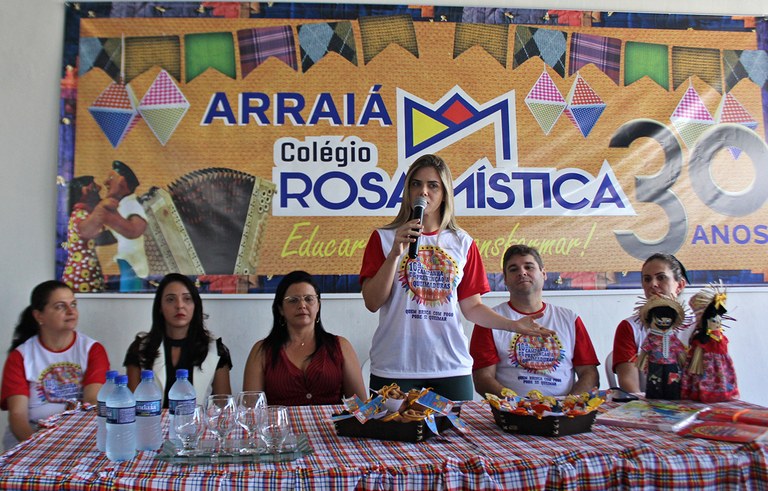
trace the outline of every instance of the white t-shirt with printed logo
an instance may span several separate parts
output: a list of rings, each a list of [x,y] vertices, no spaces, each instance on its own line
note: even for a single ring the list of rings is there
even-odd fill
[[[374,334],[370,354],[372,375],[389,378],[444,378],[471,374],[472,361],[460,317],[459,300],[475,294],[485,294],[489,289],[479,252],[472,238],[464,232],[443,231],[439,234],[423,234],[419,239],[419,261],[409,261],[406,253],[402,255],[393,283],[390,297],[379,310],[379,324]],[[374,276],[394,244],[395,229],[380,229],[373,232],[364,256],[361,271],[361,280]]]
[[[0,393],[0,408],[7,410],[7,399],[14,395],[23,395],[28,397],[28,420],[33,423],[64,411],[69,400],[82,400],[84,387],[93,383],[104,383],[106,371],[110,368],[108,358],[102,345],[93,339],[76,331],[72,345],[61,351],[53,351],[44,346],[38,336],[33,336],[10,353],[3,368],[2,389]],[[3,442],[6,449],[15,444],[16,441],[8,426]]]
[[[474,370],[496,364],[496,378],[500,384],[523,396],[532,390],[538,390],[545,395],[562,396],[569,393],[575,380],[574,366],[589,365],[600,365],[588,334],[579,316],[569,309],[545,303],[542,316],[536,322],[556,332],[550,337],[531,336],[505,331],[488,329],[481,326],[475,326],[472,337],[471,352],[474,359]],[[507,301],[492,308],[499,314],[510,319],[517,320],[532,313],[521,313],[512,308]]]

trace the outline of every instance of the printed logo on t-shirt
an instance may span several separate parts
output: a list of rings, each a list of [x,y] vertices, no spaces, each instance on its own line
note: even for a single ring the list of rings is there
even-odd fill
[[[520,367],[532,373],[545,374],[549,374],[553,373],[565,358],[565,353],[560,339],[556,336],[545,337],[516,334],[511,339],[508,351],[508,355],[510,363],[513,367]]]
[[[406,254],[401,265],[399,278],[402,286],[409,291],[410,295],[417,303],[434,306],[448,303],[457,284],[458,263],[441,248],[433,246],[422,246],[419,251],[417,259],[411,261]]]
[[[82,390],[81,383],[83,375],[81,366],[70,362],[64,362],[51,365],[42,372],[38,380],[37,393],[40,400],[50,403],[61,403],[71,400],[82,398]]]

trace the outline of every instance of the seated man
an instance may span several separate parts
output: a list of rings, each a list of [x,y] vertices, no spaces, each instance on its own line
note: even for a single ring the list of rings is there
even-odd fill
[[[586,392],[599,385],[598,367],[599,363],[591,341],[580,317],[569,309],[547,304],[542,301],[542,292],[546,274],[541,257],[536,249],[523,245],[513,245],[506,250],[503,260],[505,284],[510,294],[509,301],[494,307],[495,311],[509,318],[516,319],[539,312],[544,314],[537,322],[546,327],[555,331],[555,335],[549,337],[531,336],[490,329],[475,324],[470,345],[470,352],[474,359],[473,378],[475,389],[481,396],[490,393],[501,395],[502,388],[507,387],[522,396],[535,389],[545,395],[556,396]]]

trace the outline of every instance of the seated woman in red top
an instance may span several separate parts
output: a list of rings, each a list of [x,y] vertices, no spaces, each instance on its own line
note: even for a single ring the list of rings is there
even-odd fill
[[[320,317],[321,303],[319,290],[311,275],[303,271],[293,271],[285,276],[278,285],[272,307],[273,315],[273,326],[268,336],[255,344],[248,357],[244,370],[243,391],[265,391],[269,405],[310,405],[339,404],[342,398],[356,394],[365,400],[366,395],[359,361],[349,341],[343,337],[334,335],[325,331]]]

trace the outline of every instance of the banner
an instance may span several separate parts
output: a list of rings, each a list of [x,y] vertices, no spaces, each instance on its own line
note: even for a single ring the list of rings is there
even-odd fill
[[[685,265],[694,284],[764,285],[768,239],[768,144],[768,30],[766,19],[477,8],[314,4],[196,3],[122,3],[68,4],[62,85],[56,273],[81,291],[152,291],[161,276],[173,270],[196,277],[203,292],[269,293],[283,274],[300,268],[318,276],[324,292],[357,292],[362,254],[372,230],[390,222],[400,206],[405,170],[419,155],[438,153],[452,168],[458,223],[476,240],[493,288],[503,289],[500,260],[507,246],[520,242],[537,247],[545,260],[549,289],[638,288],[642,261],[654,252],[674,253]]]

